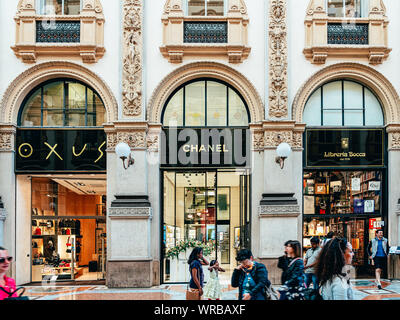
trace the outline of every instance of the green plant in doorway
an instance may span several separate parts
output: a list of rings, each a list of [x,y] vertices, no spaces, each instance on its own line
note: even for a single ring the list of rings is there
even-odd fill
[[[180,253],[186,252],[187,249],[189,249],[197,247],[201,247],[203,250],[203,256],[207,256],[211,255],[214,250],[215,252],[215,242],[214,240],[210,240],[207,242],[203,242],[191,239],[192,240],[184,240],[180,241],[177,245],[173,247],[168,250],[165,257],[168,259],[178,258]]]

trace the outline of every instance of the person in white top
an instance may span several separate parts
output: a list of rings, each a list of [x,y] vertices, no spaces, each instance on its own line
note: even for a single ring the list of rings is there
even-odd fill
[[[351,244],[345,238],[334,238],[325,245],[322,250],[316,267],[317,271],[317,277],[319,281],[321,295],[324,300],[354,300],[354,296],[349,276],[346,270],[346,266],[351,264],[353,256],[353,252]]]

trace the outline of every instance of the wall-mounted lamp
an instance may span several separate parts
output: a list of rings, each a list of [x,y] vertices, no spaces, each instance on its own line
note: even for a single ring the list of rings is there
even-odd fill
[[[284,162],[286,158],[288,158],[291,153],[291,148],[289,144],[285,143],[281,143],[277,148],[276,153],[277,151],[276,163],[280,164],[281,169],[285,168],[284,167]]]
[[[124,169],[126,169],[130,166],[134,164],[134,160],[131,153],[131,149],[127,143],[121,142],[120,144],[119,142],[115,148],[115,151],[118,157],[122,159]],[[127,160],[127,165],[125,164],[125,160]]]

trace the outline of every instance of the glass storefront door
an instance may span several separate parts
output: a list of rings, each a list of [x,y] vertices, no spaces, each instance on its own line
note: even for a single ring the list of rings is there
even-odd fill
[[[226,270],[229,278],[232,269],[236,266],[236,250],[249,244],[250,234],[249,189],[249,177],[244,169],[239,172],[230,170],[216,170],[198,171],[163,171],[163,188],[164,192],[162,233],[163,239],[163,282],[187,282],[190,278],[187,262],[189,256],[194,247],[199,246],[203,248],[203,254],[209,261],[217,259]],[[205,267],[205,281],[208,276],[208,271]]]

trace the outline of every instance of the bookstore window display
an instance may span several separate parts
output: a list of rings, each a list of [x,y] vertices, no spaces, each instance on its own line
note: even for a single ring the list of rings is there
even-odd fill
[[[310,239],[315,236],[324,238],[331,230],[338,236],[347,238],[352,244],[354,252],[353,266],[365,268],[367,259],[366,247],[369,241],[375,237],[374,231],[383,227],[382,210],[382,188],[383,180],[381,171],[305,171],[303,179],[304,218],[303,231],[303,244],[305,250],[311,247]]]
[[[106,252],[105,196],[97,195],[79,195],[49,178],[32,178],[32,282],[38,282],[44,280],[101,280],[104,276],[104,260]]]

